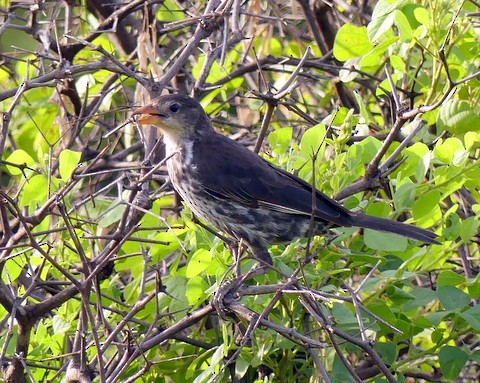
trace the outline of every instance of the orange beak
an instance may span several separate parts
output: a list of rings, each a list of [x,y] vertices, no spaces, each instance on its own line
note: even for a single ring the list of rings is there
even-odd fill
[[[157,108],[155,106],[151,105],[147,105],[135,110],[132,114],[132,117],[137,116],[136,120],[139,124],[143,125],[148,124],[156,124],[160,122],[163,115],[159,113]]]

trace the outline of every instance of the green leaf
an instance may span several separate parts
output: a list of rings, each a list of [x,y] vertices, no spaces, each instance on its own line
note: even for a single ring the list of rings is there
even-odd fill
[[[414,300],[416,298],[415,297],[404,290],[396,286],[392,285],[386,287],[386,291],[387,295],[395,304],[399,305],[404,303],[410,300]]]
[[[9,282],[10,281],[16,281],[17,279],[21,274],[24,269],[23,266],[23,261],[18,263],[18,259],[8,259],[4,264],[8,273]]]
[[[418,142],[404,150],[402,153],[405,159],[405,163],[401,166],[402,175],[414,175],[418,183],[423,182],[426,173],[429,167],[431,158],[432,156],[428,146],[420,142]],[[410,208],[411,204],[408,205]]]
[[[395,360],[397,353],[396,348],[396,344],[393,342],[375,342],[374,349],[378,351],[379,354],[382,359],[387,365],[391,365]]]
[[[367,306],[367,309],[371,311],[375,314],[380,317],[385,321],[393,325],[395,325],[397,321],[396,317],[391,310],[383,301],[378,300],[370,302]]]
[[[369,229],[365,229],[364,233],[364,237],[365,245],[372,249],[376,250],[387,251],[403,251],[407,248],[408,242],[407,238],[396,234],[383,232],[378,231]]]
[[[468,355],[462,350],[456,347],[452,346],[445,346],[440,350],[439,355],[439,360],[440,366],[442,370],[444,378],[445,378],[451,381],[457,379],[468,359]]]
[[[369,111],[366,106],[363,98],[358,92],[354,91],[353,94],[358,105],[360,110],[360,116],[363,117],[365,123],[369,122],[371,117]]]
[[[375,155],[381,147],[381,142],[373,136],[370,136],[363,140],[359,143],[352,146],[351,148],[362,148],[361,155],[361,159],[362,163],[367,164],[373,159]]]
[[[419,24],[420,25],[428,26],[431,22],[431,13],[425,8],[418,6],[413,10],[414,20],[416,20]]]
[[[67,321],[62,317],[59,315],[55,315],[52,319],[53,332],[56,334],[61,334],[69,330],[71,325],[71,323]]]
[[[68,181],[73,173],[73,172],[79,163],[81,158],[81,153],[67,149],[64,149],[59,156],[59,170],[61,178],[64,182]]]
[[[17,149],[8,156],[4,161],[22,166],[26,166],[28,167],[34,164],[35,162],[31,156],[25,151],[21,149]],[[12,175],[21,175],[22,171],[19,167],[8,165],[6,165],[7,171]]]
[[[480,133],[476,132],[467,132],[464,137],[465,148],[468,150],[477,149],[480,147]]]
[[[332,370],[330,374],[329,375],[331,379],[332,383],[350,382],[352,380],[352,376],[351,375],[345,366],[345,365],[338,356],[336,354],[333,360]]]
[[[358,329],[358,324],[355,315],[347,308],[345,304],[334,302],[331,313],[335,320],[338,326],[344,331],[352,330]]]
[[[469,305],[471,300],[469,295],[461,290],[455,287],[451,286],[439,286],[437,290],[440,302],[446,310],[460,310],[464,308]]]
[[[199,383],[210,382],[221,381],[221,374],[219,377],[220,366],[223,360],[225,351],[225,344],[222,343],[214,352],[208,364],[208,367],[204,369],[204,371],[193,380],[193,383]],[[211,353],[212,350],[208,350],[208,353]]]
[[[188,263],[186,270],[186,277],[191,278],[198,275],[202,272],[208,267],[210,263],[212,258],[210,252],[205,249],[198,249],[192,256]]]
[[[480,285],[479,280],[480,276],[478,274],[477,277],[474,279],[469,281],[469,282],[467,285],[468,292],[472,299],[478,299],[480,296]]]
[[[414,202],[416,194],[417,188],[415,184],[410,182],[406,182],[398,188],[395,192],[393,196],[394,205],[400,212],[404,209],[410,209]]]
[[[451,133],[458,134],[463,134],[469,131],[480,131],[480,116],[476,110],[475,105],[471,105],[467,100],[451,99],[441,105],[437,118],[437,126],[440,132],[445,130]]]
[[[101,228],[105,228],[119,221],[122,217],[125,211],[127,205],[119,204],[118,201],[114,201],[111,208],[110,206],[102,217],[98,222],[98,226]]]
[[[293,130],[291,127],[286,127],[284,128],[276,129],[268,135],[268,141],[271,148],[274,153],[278,155],[286,153],[288,149],[290,142],[292,138]]]
[[[396,55],[392,55],[388,58],[390,59],[390,63],[394,69],[399,71],[403,73],[405,73],[405,66],[406,64],[402,58]]]
[[[394,22],[396,16],[397,10],[385,1],[379,1],[375,7],[372,17],[372,19],[367,28],[369,37],[372,42],[375,42],[387,32],[392,26]]]
[[[465,283],[465,278],[451,270],[444,270],[439,273],[439,275],[437,281],[437,285],[440,286],[455,286],[460,284]]]
[[[477,234],[480,223],[477,217],[469,217],[461,222],[461,226],[460,235],[463,240],[467,242],[469,241]]]
[[[154,236],[153,240],[169,243],[167,244],[152,244],[151,249],[152,263],[155,264],[161,260],[168,255],[172,253],[180,247],[180,243],[181,239],[177,238],[179,234],[186,231],[183,229],[177,229],[173,230],[169,230],[164,232],[159,232]]]
[[[373,47],[368,38],[366,27],[359,27],[352,24],[344,24],[337,33],[335,38],[333,51],[334,57],[340,61],[345,61],[351,58],[362,56],[370,51]]]
[[[436,158],[446,164],[454,164],[455,160],[460,157],[464,157],[468,156],[468,152],[464,148],[463,143],[458,138],[454,137],[449,137],[444,141],[440,141],[435,147],[433,152]]]
[[[414,300],[411,300],[405,303],[403,307],[405,311],[413,310],[417,310],[421,307],[429,304],[438,298],[437,292],[431,290],[431,289],[419,287],[415,287],[409,292],[414,298]]]
[[[22,191],[20,201],[20,206],[27,206],[33,202],[38,202],[42,203],[46,200],[48,192],[48,182],[47,177],[42,174],[36,175],[30,178],[25,185]]]
[[[189,304],[193,305],[197,303],[201,300],[203,301],[206,294],[205,291],[207,290],[208,286],[204,279],[199,276],[194,277],[189,279],[187,283],[186,295],[188,300]]]
[[[360,64],[360,68],[363,70],[375,70],[383,63],[384,59],[384,54],[388,47],[389,47],[399,39],[396,37],[392,37],[386,39],[377,45],[371,50],[361,59]]]
[[[300,151],[302,156],[306,159],[311,159],[313,155],[317,154],[319,159],[323,158],[323,153],[325,146],[326,129],[324,124],[319,124],[309,129],[303,134],[300,144]]]
[[[426,317],[430,322],[433,326],[438,326],[442,320],[453,315],[453,311],[449,310],[442,310],[434,312],[431,314],[427,314]]]
[[[370,41],[375,42],[379,39],[383,38],[392,26],[396,19],[397,9],[401,8],[405,4],[409,1],[407,0],[389,1],[383,0],[379,0],[376,4],[372,14],[371,20],[367,28]]]
[[[460,313],[459,316],[465,320],[475,331],[480,332],[480,306],[477,305],[468,309],[464,312]]]
[[[431,334],[431,339],[436,345],[444,339],[445,329],[441,328],[436,328]]]
[[[442,214],[441,210],[439,206],[439,202],[441,198],[441,194],[437,191],[434,191],[427,193],[418,199],[415,203],[412,209],[412,214],[413,218],[417,221],[419,225],[426,226],[430,226],[437,222],[441,218]]]
[[[413,31],[407,16],[401,11],[399,11],[395,13],[395,25],[397,26],[399,33],[401,41],[404,42],[409,43],[413,36]],[[400,72],[405,73],[403,70]]]

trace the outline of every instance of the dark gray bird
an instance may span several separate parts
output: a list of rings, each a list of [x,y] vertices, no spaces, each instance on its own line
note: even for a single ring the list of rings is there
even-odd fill
[[[348,227],[354,226],[399,234],[429,244],[437,243],[435,234],[427,230],[406,224],[350,211],[309,184],[296,176],[274,166],[235,141],[215,132],[208,117],[199,103],[190,97],[176,94],[159,97],[150,104],[136,110],[133,114],[140,124],[153,124],[162,131],[166,150],[168,174],[174,187],[195,214],[217,228],[245,242],[257,257],[270,265],[272,261],[267,249],[273,243],[287,243],[298,237],[308,236],[312,213],[314,218],[313,234],[324,233],[328,228],[341,226]],[[316,203],[312,209],[313,197]]]

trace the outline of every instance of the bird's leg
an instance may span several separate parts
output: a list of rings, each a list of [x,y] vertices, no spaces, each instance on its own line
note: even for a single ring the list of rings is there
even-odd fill
[[[254,253],[255,257],[259,264],[243,275],[239,275],[231,280],[227,281],[220,285],[212,302],[212,304],[222,317],[229,311],[228,307],[231,301],[237,298],[235,294],[242,285],[247,281],[257,276],[265,273],[272,265],[272,260],[266,248],[262,246],[249,246]]]
[[[229,239],[224,240],[225,245],[230,252],[235,266],[235,274],[237,277],[241,275],[240,262],[241,254],[245,251],[245,247],[242,239],[239,240],[239,241],[233,238],[229,238]]]

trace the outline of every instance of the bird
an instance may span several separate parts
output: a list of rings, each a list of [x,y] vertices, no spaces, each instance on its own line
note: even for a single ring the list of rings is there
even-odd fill
[[[357,227],[398,234],[428,244],[438,244],[435,233],[412,225],[351,211],[297,176],[277,167],[239,143],[215,131],[209,118],[198,101],[188,96],[180,94],[170,94],[159,97],[132,112],[132,119],[141,125],[153,125],[163,133],[166,155],[166,165],[172,185],[194,214],[216,228],[243,242],[261,263],[272,265],[272,260],[268,250],[271,245],[291,242],[297,238],[326,233],[329,229],[337,227]]]

